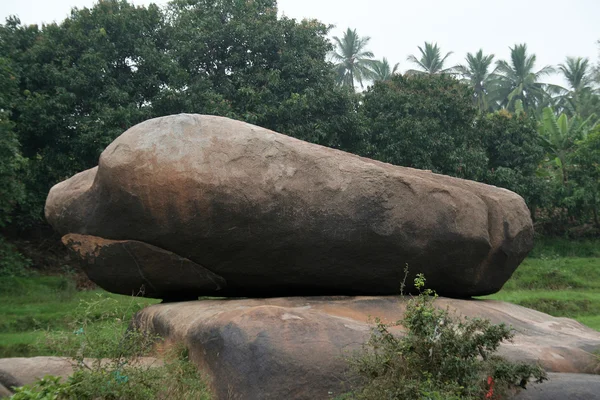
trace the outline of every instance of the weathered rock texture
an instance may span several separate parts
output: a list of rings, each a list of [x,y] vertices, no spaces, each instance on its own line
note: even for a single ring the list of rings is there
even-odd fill
[[[578,374],[568,373],[570,374],[560,374],[550,373],[548,376],[549,380],[539,384],[533,383],[527,386],[527,390],[520,391],[514,398],[516,400],[596,400],[600,399],[600,375]]]
[[[326,399],[349,390],[346,357],[362,347],[370,335],[369,317],[379,317],[385,322],[393,322],[401,319],[406,305],[405,298],[383,296],[379,297],[309,297],[233,300],[212,300],[154,305],[138,312],[133,323],[142,329],[159,334],[173,342],[184,342],[190,351],[190,358],[211,377],[211,387],[219,399]],[[493,323],[505,323],[511,325],[517,332],[513,342],[501,345],[500,354],[515,361],[540,362],[548,371],[595,374],[600,373],[600,363],[593,353],[600,349],[600,333],[569,319],[553,317],[533,310],[503,302],[458,300],[439,298],[437,305],[465,316],[489,318]],[[391,332],[402,334],[398,327]]]
[[[457,297],[489,294],[499,290],[533,246],[533,230],[529,212],[522,198],[509,190],[423,171],[390,165],[294,139],[250,124],[214,116],[178,115],[149,120],[126,131],[102,152],[98,167],[78,174],[52,188],[46,203],[46,219],[62,234],[76,233],[97,238],[66,238],[67,244],[98,244],[100,261],[78,251],[97,283],[109,291],[132,293],[140,288],[117,283],[120,273],[137,286],[142,280],[147,291],[156,297],[168,297],[173,286],[159,283],[171,272],[199,270],[202,277],[192,277],[180,297],[201,295],[252,296],[342,294],[397,294],[406,263],[413,274],[424,272],[431,287],[443,295]],[[147,265],[127,253],[132,246],[144,253],[167,251],[161,272],[156,263]],[[105,245],[100,238],[136,242]],[[187,289],[198,281],[198,286],[191,295]],[[130,271],[118,273],[112,263]],[[206,281],[220,277],[215,285]],[[178,267],[181,260],[188,266]]]
[[[172,300],[182,298],[199,297],[196,293],[205,291],[212,292],[218,291],[226,285],[223,279],[195,263],[170,252],[142,242],[127,240],[117,241],[75,234],[68,234],[63,237],[63,242],[76,257],[84,261],[83,265],[89,278],[101,286],[110,288],[113,292],[151,297],[164,297]],[[131,290],[139,289],[138,293]]]

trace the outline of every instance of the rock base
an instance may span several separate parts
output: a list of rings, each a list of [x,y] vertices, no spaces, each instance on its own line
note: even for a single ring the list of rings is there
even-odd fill
[[[395,296],[383,297],[307,297],[233,300],[211,300],[153,305],[139,312],[133,323],[142,329],[159,334],[172,342],[184,342],[190,350],[190,357],[211,379],[211,386],[218,399],[327,399],[349,390],[352,377],[348,375],[346,358],[361,347],[367,340],[371,332],[370,318],[378,317],[388,323],[402,319],[407,299]],[[514,361],[538,362],[550,372],[600,374],[600,364],[594,352],[600,350],[600,332],[590,329],[571,319],[558,318],[516,305],[495,301],[460,300],[440,298],[436,304],[464,316],[488,318],[494,323],[506,323],[516,330],[515,341],[501,345],[500,354]],[[397,333],[401,334],[401,327],[396,327]]]

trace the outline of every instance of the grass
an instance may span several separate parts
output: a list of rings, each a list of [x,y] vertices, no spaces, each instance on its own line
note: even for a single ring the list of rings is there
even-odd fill
[[[600,332],[600,240],[570,241],[563,239],[543,239],[538,242],[530,255],[515,272],[500,292],[483,298],[494,299],[514,303],[559,317],[566,317],[574,319]]]
[[[127,315],[127,308],[131,306],[131,297],[111,294],[102,290],[84,291],[76,291],[74,281],[68,276],[34,276],[27,277],[3,277],[0,282],[0,357],[22,357],[38,355],[49,355],[48,351],[38,344],[45,336],[45,331],[67,331],[71,329],[80,303],[92,301],[102,295],[114,300],[113,304],[122,309],[123,313]],[[144,299],[136,299],[144,304],[155,304],[158,300]],[[98,329],[102,329],[102,322],[98,322]]]

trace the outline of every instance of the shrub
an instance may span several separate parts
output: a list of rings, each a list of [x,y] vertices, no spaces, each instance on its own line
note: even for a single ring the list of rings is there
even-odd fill
[[[512,330],[504,324],[494,325],[488,320],[476,318],[458,318],[450,314],[449,310],[437,309],[434,304],[437,295],[430,289],[424,289],[426,279],[420,273],[415,280],[415,286],[421,294],[409,300],[403,320],[389,326],[377,319],[374,330],[363,351],[350,360],[352,369],[363,379],[362,386],[349,396],[355,399],[469,399],[496,398],[512,386],[519,385],[523,387],[533,378],[540,382],[545,379],[545,372],[538,366],[510,363],[494,354],[502,341],[509,340],[514,336]],[[405,336],[397,337],[390,332],[390,327],[401,325],[407,330]]]

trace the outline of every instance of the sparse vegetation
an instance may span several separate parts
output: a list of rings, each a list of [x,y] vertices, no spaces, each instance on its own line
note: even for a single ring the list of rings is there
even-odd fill
[[[419,274],[415,280],[415,286],[421,293],[409,301],[403,319],[392,325],[387,325],[378,320],[369,341],[365,346],[363,352],[350,359],[354,371],[363,378],[362,385],[351,394],[346,395],[346,399],[467,399],[496,399],[516,384],[524,388],[531,378],[539,382],[546,379],[544,370],[536,365],[510,363],[494,354],[502,341],[510,340],[513,336],[511,328],[503,324],[493,325],[489,320],[460,318],[453,316],[448,310],[438,309],[435,305],[436,295],[431,289],[424,289],[425,279]],[[389,328],[400,324],[405,330],[405,334],[401,336],[394,335]]]
[[[52,330],[44,333],[45,340],[39,345],[53,354],[65,355],[73,360],[74,374],[64,382],[56,377],[48,376],[34,384],[17,389],[13,399],[18,400],[51,399],[55,400],[78,399],[109,399],[113,400],[170,399],[177,398],[195,400],[210,400],[210,394],[198,369],[189,361],[186,348],[177,346],[161,354],[161,360],[144,358],[154,354],[155,345],[161,338],[127,328],[132,313],[148,302],[137,298],[119,299],[96,293],[92,299],[82,301],[73,313],[68,330]]]

